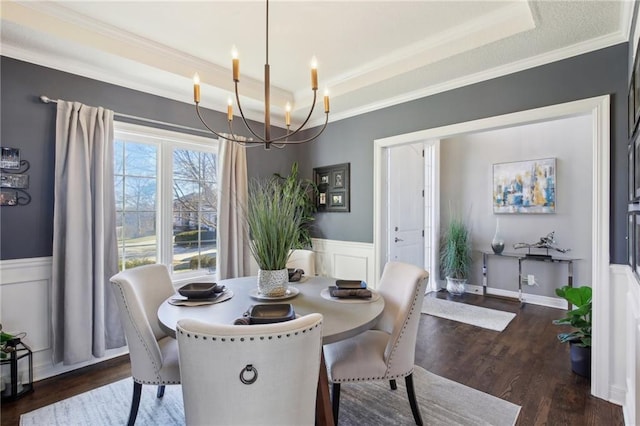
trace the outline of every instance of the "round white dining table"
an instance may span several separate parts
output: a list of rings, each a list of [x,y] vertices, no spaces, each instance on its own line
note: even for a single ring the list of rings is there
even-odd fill
[[[298,291],[297,296],[284,300],[261,300],[249,295],[257,289],[257,277],[253,276],[217,281],[233,292],[233,297],[223,302],[200,306],[177,306],[169,303],[169,299],[162,303],[158,310],[158,317],[161,327],[170,335],[175,336],[175,331],[178,320],[188,318],[216,324],[233,324],[235,320],[241,317],[252,305],[268,303],[291,303],[297,315],[304,315],[315,312],[323,314],[323,344],[333,343],[356,335],[371,328],[377,321],[384,308],[384,299],[380,296],[374,296],[372,300],[348,299],[331,299],[322,296],[322,291],[335,284],[335,279],[324,277],[304,277],[302,282],[290,283],[290,287]]]
[[[382,296],[376,294],[371,300],[333,299],[323,295],[329,286],[335,285],[335,279],[324,277],[304,277],[300,283],[290,283],[290,288],[299,292],[294,297],[284,300],[260,300],[250,295],[257,289],[257,276],[217,281],[233,292],[233,297],[223,302],[200,306],[178,306],[170,304],[168,299],[162,303],[158,310],[158,318],[161,326],[166,332],[175,337],[176,323],[181,319],[189,318],[211,323],[233,324],[236,319],[240,318],[252,305],[264,303],[291,303],[297,316],[316,312],[323,314],[323,344],[333,343],[356,335],[371,328],[382,314],[385,302]],[[334,421],[330,398],[328,378],[323,355],[321,361],[316,408],[316,426],[334,426]]]

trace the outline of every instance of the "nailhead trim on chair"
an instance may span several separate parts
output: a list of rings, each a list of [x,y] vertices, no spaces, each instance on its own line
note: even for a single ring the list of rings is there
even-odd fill
[[[141,342],[149,356],[149,359],[154,368],[155,372],[157,375],[157,381],[152,382],[134,379],[134,381],[144,384],[179,384],[179,381],[175,382],[168,382],[161,380],[160,376],[158,373],[160,369],[151,356],[149,348],[141,337],[140,332],[135,322],[131,317],[130,311],[128,303],[121,286],[120,282],[115,282],[119,291],[121,292],[123,301],[124,301],[126,307],[127,315],[129,315],[131,322],[133,325],[140,342]]]
[[[297,331],[292,334],[296,337],[300,332],[305,333],[312,330],[322,324],[322,321],[312,327]],[[225,342],[228,340],[231,342],[235,342],[236,338],[232,337],[228,339],[223,337],[222,338],[214,337],[209,336],[212,341],[220,340],[221,342]],[[179,328],[178,327],[177,332],[190,338],[192,337],[192,333],[185,333],[183,329]],[[197,339],[202,337],[202,340],[207,340],[208,336],[194,334],[193,333],[193,338]],[[291,333],[284,334],[275,335],[279,339],[283,337],[291,337]],[[254,341],[256,337],[254,336],[248,336],[249,341]],[[243,337],[240,337],[239,341],[244,342],[247,336]],[[264,340],[265,336],[258,336],[259,340]],[[274,336],[266,336],[268,340],[271,340]]]
[[[423,277],[420,282],[417,286],[409,313],[406,318],[403,324],[402,329],[390,353],[389,358],[387,371],[388,371],[393,361],[393,358],[398,345],[398,341],[402,339],[401,338],[406,330],[407,324],[415,312],[416,308],[416,301],[420,294],[421,286],[422,288],[422,282],[426,279]]]
[[[397,348],[397,343],[402,336],[410,319],[414,312],[416,307],[416,301],[419,295],[422,284],[421,282],[417,287],[411,307],[406,319],[402,326],[402,330],[399,335],[389,356],[388,366],[386,371],[389,371],[389,369],[393,360],[393,356]],[[388,380],[406,377],[414,371],[413,366],[408,372],[391,376],[386,374],[382,376],[367,378],[346,379],[334,380],[331,382],[335,383],[354,382],[361,381],[384,380]],[[423,281],[425,278],[422,278]]]
[[[178,381],[147,381],[139,380],[135,378],[133,378],[134,381],[138,383],[144,384],[155,385],[174,384],[179,384],[182,382]]]

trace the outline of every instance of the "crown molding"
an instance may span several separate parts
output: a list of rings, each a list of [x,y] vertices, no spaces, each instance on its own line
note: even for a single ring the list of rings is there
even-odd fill
[[[331,113],[330,122],[334,122],[418,99],[496,78],[577,56],[608,47],[627,41],[626,35],[621,31],[616,33],[604,36],[585,42],[580,43],[519,61],[501,66],[460,78],[433,85],[414,91],[359,107],[347,110],[340,113]],[[323,122],[314,119],[309,125],[314,126],[320,126]]]

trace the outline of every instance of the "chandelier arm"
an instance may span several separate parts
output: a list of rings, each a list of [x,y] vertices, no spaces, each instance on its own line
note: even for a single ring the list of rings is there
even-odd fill
[[[328,123],[329,113],[326,113],[326,117],[325,122],[319,132],[313,136],[303,140],[291,141],[284,141],[280,142],[280,144],[285,145],[290,145],[306,143],[311,141],[315,139],[321,135],[327,126]]]
[[[269,141],[264,141],[270,143],[275,142],[279,142],[283,144],[288,144],[303,143],[296,141],[288,141],[288,138],[296,134],[302,130],[309,120],[313,113],[317,97],[317,92],[318,91],[314,90],[314,97],[311,108],[304,122],[295,130],[291,132],[289,128],[287,128],[287,132],[285,135],[275,138],[270,139]],[[306,140],[303,142],[307,142],[310,140]],[[328,121],[328,115],[327,118]]]
[[[235,142],[242,146],[246,148],[254,148],[259,146],[263,144],[261,141],[257,142],[250,138],[246,138],[248,139],[243,141],[238,139],[237,140],[236,134],[233,130],[232,123],[232,121],[228,121],[229,127],[229,134],[233,137],[231,138],[226,138],[227,140]]]
[[[218,133],[209,126],[205,121],[201,114],[199,106],[199,103],[196,103],[196,109],[197,115],[204,126],[211,132],[219,138],[231,141],[235,141],[235,140],[228,137],[226,137]]]
[[[238,83],[236,80],[235,85],[235,90],[236,100],[240,114],[240,116],[245,125],[250,132],[263,143],[268,143],[271,142],[267,140],[256,133],[249,124],[245,117],[241,106],[238,89]]]
[[[313,90],[314,94],[314,96],[311,108],[306,118],[302,124],[296,129],[292,132],[288,133],[284,136],[279,137],[277,138],[273,138],[272,141],[280,141],[284,140],[286,141],[289,137],[294,135],[301,131],[307,123],[311,117],[313,113],[317,98],[317,90]]]

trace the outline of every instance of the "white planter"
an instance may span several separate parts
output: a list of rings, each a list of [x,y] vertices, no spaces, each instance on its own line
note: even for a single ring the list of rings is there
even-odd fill
[[[446,277],[446,288],[448,292],[454,295],[461,295],[465,293],[466,287],[467,279],[457,279],[449,277]]]
[[[257,281],[259,293],[264,296],[275,297],[284,296],[288,287],[288,271],[286,268],[279,270],[264,270],[260,269],[258,272],[258,281]]]

